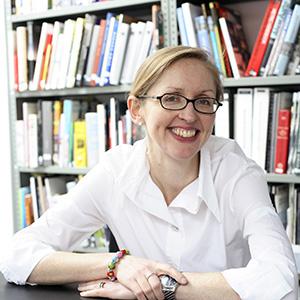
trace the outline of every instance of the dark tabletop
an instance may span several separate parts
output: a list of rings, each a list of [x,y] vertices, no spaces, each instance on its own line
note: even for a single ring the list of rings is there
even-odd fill
[[[3,300],[57,300],[64,299],[62,300],[91,299],[96,299],[94,298],[86,298],[80,297],[76,284],[63,285],[55,286],[32,286],[28,285],[22,286],[14,285],[16,284],[7,283],[2,274],[0,272],[0,299]]]

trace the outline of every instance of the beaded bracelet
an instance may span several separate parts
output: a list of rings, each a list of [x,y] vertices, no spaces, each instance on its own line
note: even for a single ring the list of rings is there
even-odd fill
[[[117,263],[118,263],[120,259],[124,257],[124,256],[129,254],[129,251],[126,249],[121,249],[121,250],[117,252],[115,256],[114,256],[112,260],[108,265],[107,278],[111,281],[115,281],[117,279],[115,275],[114,271],[116,264]]]

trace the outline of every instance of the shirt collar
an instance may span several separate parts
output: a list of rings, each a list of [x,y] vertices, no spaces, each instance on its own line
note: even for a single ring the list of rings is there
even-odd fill
[[[133,147],[133,150],[119,177],[121,188],[128,198],[142,208],[146,210],[150,213],[171,223],[174,223],[166,205],[160,197],[156,203],[150,200],[149,196],[154,196],[153,193],[159,194],[153,189],[157,187],[153,184],[154,186],[151,194],[149,189],[141,191],[141,189],[148,186],[147,181],[149,178],[149,166],[146,157],[146,138],[135,143]],[[198,186],[193,182],[182,191],[173,201],[169,207],[180,207],[185,209],[192,214],[196,214],[199,211],[202,200],[219,222],[221,222],[219,204],[214,185],[211,167],[211,155],[205,144],[201,150],[200,166],[199,171]],[[139,197],[138,192],[144,193],[145,197]],[[194,196],[196,192],[197,197]]]

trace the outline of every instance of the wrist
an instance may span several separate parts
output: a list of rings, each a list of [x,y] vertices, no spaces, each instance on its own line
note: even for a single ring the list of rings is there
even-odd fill
[[[129,251],[126,249],[121,249],[120,251],[116,252],[109,263],[108,262],[106,276],[110,281],[114,281],[117,280],[116,273],[116,267],[119,262],[125,257],[123,256],[129,255]]]

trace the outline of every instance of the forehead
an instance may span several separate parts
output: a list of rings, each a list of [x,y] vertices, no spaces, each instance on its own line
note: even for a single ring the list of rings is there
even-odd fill
[[[155,86],[160,87],[169,86],[169,85],[185,90],[196,91],[207,90],[211,90],[216,91],[216,84],[212,72],[205,63],[196,58],[183,58],[171,64],[168,68],[164,70],[160,77],[159,77]]]

